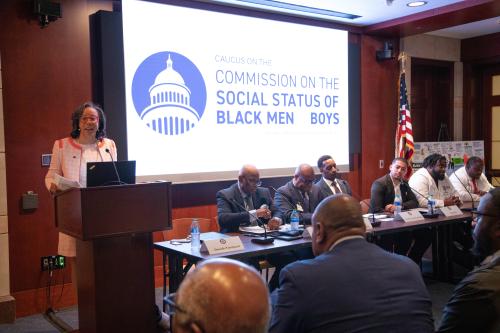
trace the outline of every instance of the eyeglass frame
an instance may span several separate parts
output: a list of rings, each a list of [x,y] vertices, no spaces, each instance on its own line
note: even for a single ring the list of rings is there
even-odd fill
[[[167,314],[169,315],[170,323],[170,331],[173,332],[173,317],[177,311],[185,315],[189,318],[193,317],[190,313],[178,305],[175,300],[176,295],[175,291],[174,293],[170,293],[165,299],[165,301],[167,305]],[[197,325],[197,326],[202,333],[206,331],[204,329],[203,327],[198,320],[194,320],[190,319],[188,323],[189,324],[193,324]]]

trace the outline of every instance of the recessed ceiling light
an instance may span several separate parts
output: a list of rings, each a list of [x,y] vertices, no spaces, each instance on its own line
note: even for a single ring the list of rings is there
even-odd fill
[[[417,7],[422,6],[427,4],[427,1],[414,1],[406,4],[408,5],[406,6],[411,7]]]

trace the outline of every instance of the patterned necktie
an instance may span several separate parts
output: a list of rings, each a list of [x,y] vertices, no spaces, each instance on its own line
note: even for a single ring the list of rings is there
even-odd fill
[[[245,204],[245,209],[246,207],[247,211],[253,210],[254,208],[252,200],[252,197],[250,195],[246,195],[248,196],[245,196],[244,200]]]
[[[341,193],[341,191],[335,180],[333,182],[332,180],[332,185],[334,189],[334,194]]]

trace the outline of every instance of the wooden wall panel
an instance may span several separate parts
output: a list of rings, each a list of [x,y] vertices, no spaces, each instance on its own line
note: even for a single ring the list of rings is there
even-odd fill
[[[361,116],[362,142],[360,190],[364,198],[369,198],[371,185],[374,180],[388,172],[388,167],[394,156],[394,137],[396,128],[399,97],[399,66],[398,61],[394,59],[377,62],[375,56],[376,50],[382,50],[385,39],[364,35],[361,39]],[[384,160],[385,167],[379,168],[379,160]],[[397,43],[392,44],[397,48]],[[399,53],[396,48],[395,54]]]
[[[0,18],[3,28],[0,32],[0,51],[2,55],[2,71],[5,132],[8,208],[9,213],[10,275],[12,296],[18,297],[18,316],[45,309],[40,302],[40,294],[47,282],[47,273],[40,272],[40,256],[54,254],[57,248],[57,232],[53,223],[53,212],[52,201],[44,186],[44,178],[47,168],[40,166],[40,154],[50,153],[54,139],[67,136],[70,129],[70,114],[77,105],[92,97],[89,31],[89,15],[100,9],[111,10],[113,2],[102,0],[75,1],[71,0],[61,0],[64,17],[41,29],[32,13],[32,1],[0,1]],[[373,37],[353,35],[361,46],[361,99],[362,153],[352,156],[352,171],[344,175],[357,195],[362,198],[369,196],[371,181],[385,173],[387,168],[378,169],[378,160],[383,159],[387,165],[393,157],[393,139],[397,106],[397,61],[393,60],[378,63],[375,59],[375,51],[381,49],[384,41]],[[216,215],[215,200],[215,191],[225,186],[213,186],[213,199],[196,204],[178,203],[173,211],[173,218],[194,216],[212,218]],[[26,213],[20,209],[21,194],[31,189],[39,194],[39,209]],[[59,273],[58,285],[70,282],[70,271]],[[64,305],[71,303],[71,297],[64,292]],[[195,195],[180,193],[190,202]],[[155,262],[159,264],[157,255]]]

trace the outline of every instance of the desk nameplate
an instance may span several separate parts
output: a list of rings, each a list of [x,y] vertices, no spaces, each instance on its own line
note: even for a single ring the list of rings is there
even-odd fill
[[[410,210],[408,211],[400,212],[396,218],[397,220],[401,220],[406,223],[411,222],[416,222],[425,220],[421,213],[417,210]]]
[[[204,241],[200,249],[200,252],[207,253],[211,255],[224,253],[244,250],[244,246],[239,236],[233,236],[232,237],[228,237],[216,239],[208,239]]]
[[[440,208],[441,212],[447,217],[462,215],[464,213],[455,205],[451,205],[453,206],[447,206]]]

